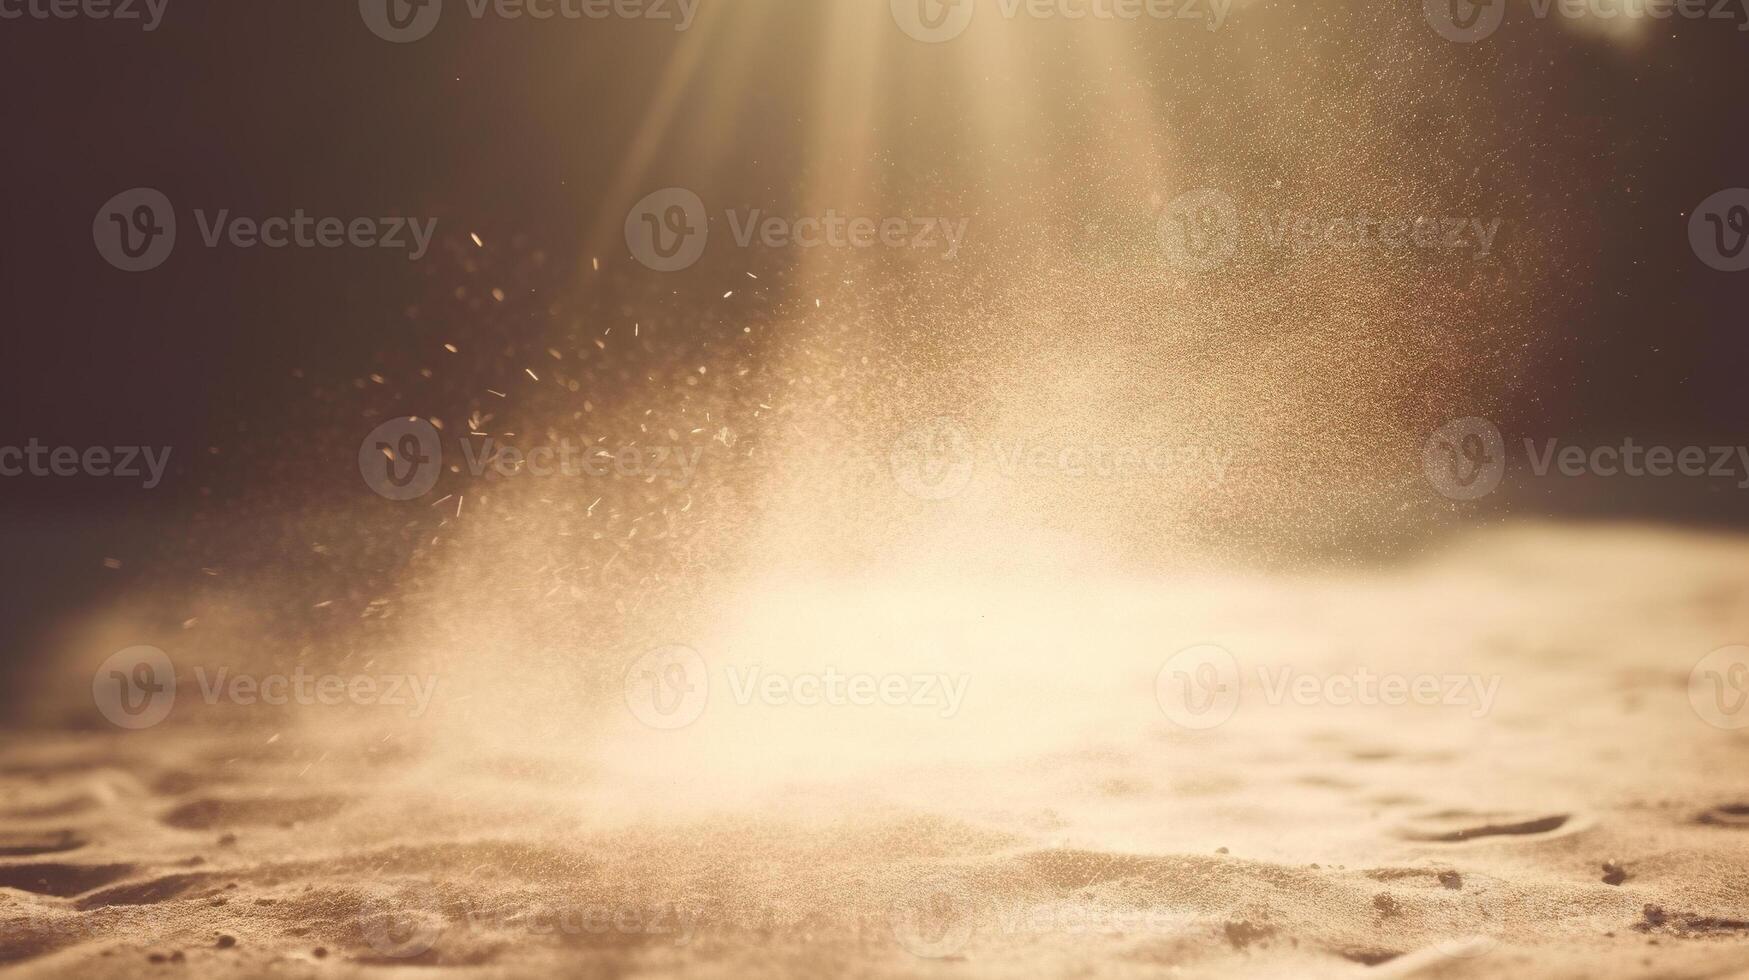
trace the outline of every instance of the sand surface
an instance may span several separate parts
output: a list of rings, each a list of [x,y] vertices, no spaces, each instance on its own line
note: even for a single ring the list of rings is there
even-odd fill
[[[691,726],[662,732],[637,723],[617,690],[579,707],[592,718],[569,737],[445,729],[466,692],[440,692],[426,723],[300,718],[209,724],[183,714],[149,731],[14,731],[0,750],[0,965],[16,976],[262,975],[868,977],[1749,976],[1749,738],[1689,680],[1708,651],[1749,640],[1749,541],[1658,529],[1530,526],[1473,534],[1425,559],[1369,573],[1010,586],[969,584],[952,596],[809,582],[724,620],[722,635],[688,638],[711,662],[819,663],[807,639],[847,620],[888,623],[887,633],[838,642],[832,664],[892,662],[900,648],[971,679],[959,710],[775,707],[718,696]],[[1492,700],[1392,706],[1270,701],[1268,681],[1283,664],[1323,680],[1357,671],[1493,679]],[[1203,731],[1176,724],[1158,681],[1174,650],[1213,642],[1233,654],[1242,680],[1232,717]]]

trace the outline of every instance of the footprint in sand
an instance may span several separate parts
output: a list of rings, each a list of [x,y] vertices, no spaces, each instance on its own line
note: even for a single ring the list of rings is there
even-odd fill
[[[1477,811],[1454,809],[1423,814],[1403,822],[1392,832],[1400,839],[1422,842],[1457,843],[1491,837],[1544,837],[1581,830],[1585,823],[1566,813],[1538,814],[1503,811]]]

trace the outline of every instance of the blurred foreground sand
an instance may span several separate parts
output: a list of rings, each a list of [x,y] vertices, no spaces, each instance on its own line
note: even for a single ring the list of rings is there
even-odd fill
[[[406,728],[272,722],[222,728],[177,718],[148,732],[13,732],[0,748],[0,965],[18,975],[794,976],[1749,976],[1749,734],[1749,705],[1689,680],[1708,651],[1749,641],[1749,541],[1654,529],[1532,526],[1478,534],[1421,563],[1373,573],[1205,583],[1113,583],[1006,598],[978,592],[930,597],[847,590],[843,609],[822,609],[836,586],[818,583],[695,643],[707,658],[818,667],[806,635],[842,616],[892,625],[888,639],[951,634],[929,663],[972,679],[957,714],[740,705],[720,697],[687,729],[663,733],[621,716],[573,739],[419,738]],[[1355,671],[1493,679],[1492,701],[1392,707],[1270,700],[1266,679],[1287,666],[1322,679]],[[1188,731],[1161,709],[1156,679],[1175,649],[1214,642],[1233,653],[1244,685],[1230,720]],[[876,663],[893,648],[845,641],[836,663]]]

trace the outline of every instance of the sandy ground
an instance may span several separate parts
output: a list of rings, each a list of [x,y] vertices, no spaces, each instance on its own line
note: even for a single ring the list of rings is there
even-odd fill
[[[1017,596],[1004,585],[924,594],[813,583],[761,610],[755,601],[713,636],[690,638],[715,670],[853,619],[893,629],[839,649],[837,664],[892,662],[892,638],[954,636],[931,647],[934,666],[971,679],[958,709],[747,705],[713,687],[707,710],[682,730],[650,730],[604,696],[575,738],[513,738],[364,720],[212,726],[182,716],[149,731],[18,732],[0,750],[0,965],[16,976],[225,974],[483,976],[1386,976],[1749,977],[1749,742],[1729,663],[1707,653],[1749,639],[1749,541],[1656,529],[1536,527],[1480,533],[1422,562],[1363,574],[1057,586]],[[1350,704],[1327,682],[1365,668],[1381,675],[1439,678],[1440,703]],[[1220,685],[1186,712],[1173,651],[1213,644],[1230,654]],[[1317,694],[1271,696],[1285,666],[1316,679]],[[810,653],[760,659],[797,670]],[[440,694],[433,720],[463,696]]]

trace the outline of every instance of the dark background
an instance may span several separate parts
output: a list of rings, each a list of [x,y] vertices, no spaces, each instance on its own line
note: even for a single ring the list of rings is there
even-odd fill
[[[28,651],[44,623],[138,584],[140,553],[168,548],[222,497],[286,478],[271,466],[238,465],[277,441],[357,429],[311,408],[311,388],[352,386],[403,348],[428,349],[432,334],[410,324],[407,310],[443,293],[467,232],[548,255],[554,282],[588,262],[592,232],[617,226],[627,202],[602,199],[681,41],[663,24],[470,20],[452,12],[427,40],[389,45],[366,30],[352,1],[172,0],[160,29],[87,21],[0,21],[1,152],[0,301],[1,444],[176,446],[168,478],[151,493],[121,479],[1,480],[6,661]],[[1453,57],[1505,121],[1532,95],[1544,109],[1533,129],[1554,144],[1568,128],[1608,134],[1608,153],[1593,162],[1607,190],[1593,202],[1595,280],[1579,284],[1560,352],[1522,351],[1532,383],[1514,393],[1513,419],[1529,432],[1580,439],[1740,443],[1749,402],[1748,275],[1706,269],[1687,249],[1686,213],[1713,190],[1749,184],[1742,95],[1749,90],[1749,36],[1724,23],[1671,21],[1627,53],[1545,23],[1519,22],[1483,44],[1455,52],[1421,23],[1418,3],[1278,11],[1276,35],[1362,70],[1382,55],[1356,26],[1402,22],[1442,57]],[[781,195],[804,171],[797,121],[820,112],[811,82],[827,53],[800,40],[821,35],[834,4],[875,0],[792,0],[750,65],[718,177]],[[195,207],[246,215],[431,216],[441,221],[432,257],[414,268],[393,251],[198,248]],[[163,268],[133,276],[108,267],[91,244],[91,216],[110,195],[138,185],[159,188],[178,206],[179,249]],[[1519,512],[1629,515],[1735,525],[1745,518],[1744,491],[1716,484],[1650,488],[1618,482],[1605,494],[1518,496]],[[865,120],[874,143],[963,127],[977,105],[949,90],[925,107]],[[665,145],[642,186],[684,182],[687,153]],[[721,289],[704,271],[663,285],[677,305]],[[295,487],[312,497],[357,492],[345,470]],[[937,49],[904,44],[885,47],[904,63],[943,56]],[[676,129],[705,124],[693,101],[684,101]],[[701,97],[712,86],[708,66],[691,84]],[[1170,89],[1172,65],[1162,58],[1160,87]],[[1244,38],[1243,12],[1224,29]],[[619,303],[605,283],[594,302]]]

